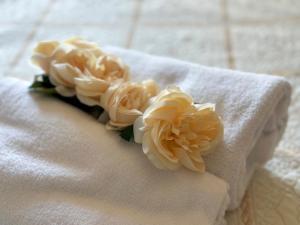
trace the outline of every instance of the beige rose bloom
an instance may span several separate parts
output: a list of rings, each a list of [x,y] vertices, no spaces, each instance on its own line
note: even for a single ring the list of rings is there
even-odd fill
[[[72,38],[62,42],[54,41],[44,41],[39,43],[34,50],[34,53],[32,57],[32,63],[40,67],[45,73],[49,75],[50,82],[55,85],[58,93],[64,96],[71,96],[75,95],[75,83],[74,78],[81,76],[87,71],[89,65],[95,64],[98,57],[102,55],[103,53],[95,43],[90,42],[77,38]]]
[[[54,41],[46,41],[40,42],[36,47],[32,59],[33,64],[37,65],[48,75],[51,82],[55,86],[58,93],[64,96],[72,96],[76,94],[80,101],[88,105],[100,105],[100,97],[113,82],[121,80],[124,81],[129,81],[129,71],[127,66],[119,58],[103,53],[100,49],[97,44],[78,38],[71,38],[62,42]]]
[[[58,41],[42,41],[41,43],[40,41],[34,49],[34,52],[31,59],[33,64],[41,68],[44,72],[48,74],[49,72],[51,60],[55,57],[54,54],[60,44]]]
[[[42,41],[38,43],[34,50],[32,58],[32,63],[37,66],[41,68],[46,74],[48,74],[50,70],[51,61],[60,59],[64,57],[66,53],[67,53],[75,49],[78,50],[82,51],[86,51],[93,55],[93,56],[98,57],[102,55],[103,53],[97,44],[92,42],[89,42],[79,38],[71,38],[61,42],[57,41]]]
[[[158,86],[153,80],[148,80],[141,83],[134,83],[130,82],[120,83],[116,83],[110,86],[103,96],[101,98],[101,105],[105,110],[108,114],[110,120],[107,124],[107,127],[111,129],[120,129],[129,126],[133,124],[137,117],[141,116],[149,104],[149,100],[158,93]]]
[[[49,78],[52,84],[56,86],[56,90],[63,96],[71,96],[75,95],[75,78],[82,76],[88,71],[88,64],[92,63],[96,58],[90,53],[85,51],[74,49],[67,53],[62,57],[58,59],[53,60],[50,65]]]
[[[77,49],[88,51],[96,57],[98,57],[104,54],[100,48],[97,43],[87,41],[77,37],[73,37],[73,38],[68,39],[63,42],[63,45],[69,45]]]
[[[223,138],[223,126],[220,119],[216,113],[213,104],[207,104],[199,105],[193,104],[193,99],[188,95],[184,93],[178,88],[169,88],[162,91],[158,96],[154,98],[151,104],[146,110],[143,115],[136,120],[134,126],[134,134],[136,143],[142,143],[143,151],[154,165],[161,169],[168,169],[172,170],[176,169],[182,165],[194,171],[201,172],[205,172],[205,165],[202,156],[207,154],[213,150],[218,142]]]
[[[87,67],[86,73],[83,75],[75,78],[76,87],[76,91],[78,99],[83,103],[91,106],[96,105],[100,105],[100,98],[106,91],[111,84],[117,82],[117,83],[122,82],[128,81],[130,79],[128,66],[123,63],[121,59],[113,56],[108,55],[104,55],[99,57],[96,61],[91,62]]]

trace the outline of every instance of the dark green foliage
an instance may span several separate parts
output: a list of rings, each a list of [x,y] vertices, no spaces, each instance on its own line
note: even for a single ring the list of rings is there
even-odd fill
[[[41,92],[47,94],[54,94],[56,93],[55,86],[51,84],[51,83],[48,76],[46,74],[42,74],[40,75],[36,75],[33,82],[30,86],[29,89],[35,91]]]
[[[120,131],[120,136],[125,140],[129,142],[134,142],[134,136],[133,129],[133,125],[131,125]]]

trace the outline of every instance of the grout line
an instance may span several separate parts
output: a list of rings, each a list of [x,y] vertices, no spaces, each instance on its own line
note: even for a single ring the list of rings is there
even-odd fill
[[[132,20],[132,24],[130,28],[129,27],[129,32],[127,40],[125,46],[126,48],[130,48],[131,47],[134,35],[135,34],[139,19],[140,19],[141,9],[142,4],[142,0],[136,0],[136,4]]]
[[[222,22],[217,21],[213,22],[204,22],[204,23],[200,21],[178,21],[174,22],[166,21],[157,21],[145,20],[143,21],[143,25],[157,26],[200,26],[205,27],[212,26],[216,26],[228,24],[236,26],[249,26],[274,25],[278,25],[282,24],[291,23],[292,24],[297,22],[297,25],[300,21],[300,17],[293,17],[281,18],[269,20],[256,20],[248,19],[250,20],[245,19],[241,20],[230,20],[229,16],[228,15],[227,4],[227,0],[221,0],[221,9],[223,16],[223,20],[226,15],[226,21],[220,21]],[[225,7],[224,9],[222,8]]]
[[[241,20],[230,20],[229,19],[228,24],[236,26],[247,26],[274,25],[280,25],[280,24],[300,22],[300,17],[288,17],[286,18],[281,18],[269,20],[249,20],[245,19]],[[156,27],[175,26],[173,27],[180,26],[200,26],[204,27],[213,26],[218,26],[226,24],[223,21],[219,22],[211,22],[205,23],[201,22],[179,21],[174,22],[166,21],[160,21],[156,22],[156,21],[145,20],[144,22],[143,20],[143,25],[155,26]],[[79,22],[75,24],[71,22],[48,22],[43,24],[45,26],[62,26],[60,27],[67,26],[92,26],[90,27],[97,26],[103,26],[107,27],[116,26],[116,24],[114,23],[89,22]],[[0,20],[0,25],[28,25],[35,24],[37,23],[25,22],[1,22]],[[122,25],[126,24],[121,21],[120,25]]]
[[[52,6],[56,0],[50,0],[48,3],[47,7],[44,9],[39,19],[34,23],[32,31],[29,33],[20,49],[14,58],[10,63],[9,65],[9,69],[13,69],[19,62],[24,54],[24,53],[27,48],[29,44],[33,39],[36,34],[38,29],[42,24],[44,20],[50,11],[50,10]]]
[[[233,20],[229,20],[228,23],[232,25],[241,26],[246,25],[250,26],[261,25],[277,25],[289,23],[297,23],[297,25],[300,21],[300,17],[287,17],[285,18],[281,18],[266,20],[253,20],[249,19]]]
[[[227,52],[227,57],[228,65],[230,69],[234,69],[236,68],[235,61],[233,53],[233,49],[232,44],[230,27],[229,22],[228,8],[228,4],[227,0],[222,0],[221,2],[221,6],[222,16],[224,24],[224,32],[225,44],[225,48]]]

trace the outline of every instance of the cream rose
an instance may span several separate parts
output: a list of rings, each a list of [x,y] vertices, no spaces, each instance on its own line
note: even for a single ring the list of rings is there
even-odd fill
[[[94,56],[97,57],[101,56],[103,53],[100,49],[98,45],[92,42],[89,42],[79,38],[71,38],[61,42],[57,41],[42,41],[38,43],[34,50],[32,58],[32,63],[37,66],[39,67],[47,74],[49,73],[51,62],[54,60],[58,60],[64,58],[65,54],[75,49],[77,50],[84,51],[88,52]]]
[[[31,59],[33,64],[41,68],[44,72],[48,74],[49,72],[51,60],[55,57],[55,53],[57,49],[60,44],[58,41],[42,41],[41,43],[40,41],[34,49],[34,52]]]
[[[130,80],[129,79],[129,69],[127,65],[123,63],[123,62],[120,58],[111,55],[105,54],[98,58],[96,62],[95,63],[90,65],[89,69],[92,74],[96,77],[111,82],[120,79],[124,81]]]
[[[32,62],[41,68],[45,73],[49,75],[50,82],[55,85],[58,93],[64,96],[72,96],[76,94],[79,100],[83,103],[89,105],[100,105],[100,97],[114,81],[129,81],[129,69],[119,58],[105,53],[101,51],[97,44],[77,38],[71,38],[62,42],[54,41],[48,41],[40,42],[35,49],[32,58]]]
[[[33,64],[39,66],[49,77],[51,83],[56,86],[56,89],[58,93],[64,96],[71,96],[75,95],[75,85],[74,78],[76,77],[83,76],[91,65],[95,64],[98,58],[103,54],[102,52],[95,43],[85,41],[81,39],[76,38],[72,38],[62,42],[52,41],[48,41],[40,42],[36,47],[33,54],[32,59]]]
[[[129,126],[133,124],[137,117],[141,116],[149,104],[149,100],[158,93],[158,86],[153,80],[148,80],[141,83],[134,83],[130,82],[120,83],[116,83],[108,88],[108,89],[105,93],[101,98],[101,105],[105,110],[108,114],[110,120],[107,125],[108,128],[115,129],[120,129]]]
[[[63,45],[69,45],[76,49],[78,49],[88,51],[96,57],[99,57],[104,54],[100,48],[99,45],[93,42],[90,42],[80,38],[74,37],[69,39],[68,39],[63,42]]]
[[[55,85],[57,92],[64,96],[71,96],[75,95],[75,78],[79,77],[84,76],[85,73],[88,73],[88,64],[89,64],[96,60],[94,56],[88,52],[76,49],[74,49],[67,53],[62,57],[58,59],[53,60],[50,65],[49,76],[51,83]]]
[[[146,110],[143,115],[136,120],[134,124],[134,134],[136,143],[142,143],[143,151],[154,165],[161,169],[168,169],[172,170],[176,169],[182,165],[189,169],[199,172],[205,171],[205,165],[202,156],[207,154],[213,150],[218,142],[223,138],[223,126],[220,119],[214,109],[214,105],[210,104],[198,105],[193,103],[193,99],[188,95],[184,93],[178,88],[169,88],[162,91],[158,96],[154,98],[151,104]]]
[[[130,79],[128,67],[122,61],[122,60],[116,57],[108,55],[104,55],[91,62],[88,66],[85,74],[75,78],[76,87],[76,91],[78,99],[83,103],[91,106],[96,105],[100,105],[100,101],[101,97],[107,90],[109,86],[116,82],[118,83],[127,81]]]

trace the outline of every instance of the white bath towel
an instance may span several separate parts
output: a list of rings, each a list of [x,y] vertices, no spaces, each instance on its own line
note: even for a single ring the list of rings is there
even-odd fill
[[[287,121],[287,111],[290,100],[291,88],[289,84],[285,79],[273,76],[253,74],[221,69],[210,68],[167,58],[151,56],[146,54],[111,47],[107,47],[106,50],[122,57],[130,67],[133,75],[133,80],[140,80],[152,78],[161,84],[162,87],[172,84],[176,84],[193,96],[196,102],[201,103],[209,102],[216,103],[217,111],[223,119],[225,130],[224,142],[215,153],[209,155],[206,159],[208,171],[227,181],[230,185],[231,209],[236,208],[239,204],[243,196],[248,183],[256,167],[267,161],[271,156],[285,129]]]
[[[224,224],[224,213],[229,203],[228,194],[228,185],[221,179],[208,173],[202,175],[183,169],[176,172],[157,170],[148,160],[143,153],[140,145],[124,142],[116,133],[105,130],[103,125],[87,114],[57,99],[36,93],[28,93],[28,83],[12,79],[3,79],[0,83],[0,225],[7,225],[148,225],[186,224],[191,225],[217,225]]]

